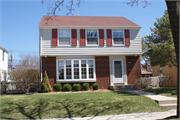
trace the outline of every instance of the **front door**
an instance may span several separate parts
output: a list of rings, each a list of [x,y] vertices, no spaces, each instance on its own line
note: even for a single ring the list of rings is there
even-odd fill
[[[120,60],[113,60],[113,82],[116,83],[123,83],[123,64],[122,60],[118,59]]]

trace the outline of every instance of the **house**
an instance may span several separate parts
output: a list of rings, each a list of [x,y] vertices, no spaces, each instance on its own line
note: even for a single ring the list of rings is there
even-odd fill
[[[146,59],[144,64],[141,64],[141,71],[142,77],[152,77],[152,70],[151,61],[147,60]]]
[[[63,84],[68,83],[72,84],[77,83],[89,83],[91,88],[93,83],[99,83],[99,89],[107,89],[111,86],[120,85],[133,85],[135,80],[136,79],[141,77],[140,54],[142,53],[141,42],[140,29],[141,27],[133,22],[123,17],[104,17],[82,16],[56,16],[51,20],[47,21],[46,18],[48,16],[43,16],[39,24],[39,34],[40,62],[41,82],[42,80],[44,71],[46,71],[48,75],[50,83],[53,89],[54,83],[59,83]]]
[[[9,51],[2,46],[0,44],[0,78],[1,82],[4,81],[8,80],[7,79],[8,69],[8,53]]]

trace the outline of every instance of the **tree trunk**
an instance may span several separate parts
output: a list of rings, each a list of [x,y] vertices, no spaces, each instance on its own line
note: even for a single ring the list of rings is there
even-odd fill
[[[171,1],[165,0],[166,2],[166,3],[168,10],[169,18],[171,27],[171,31],[173,36],[173,39],[175,47],[177,62],[178,67],[176,68],[178,68],[177,71],[178,72],[177,75],[178,75],[177,78],[177,116],[179,119],[180,115],[179,117],[180,113],[179,102],[180,102],[179,97],[179,23],[180,3],[179,1]]]

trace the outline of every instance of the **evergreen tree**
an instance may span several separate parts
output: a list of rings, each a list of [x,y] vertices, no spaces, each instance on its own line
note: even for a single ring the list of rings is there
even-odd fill
[[[41,85],[41,92],[51,92],[52,90],[51,85],[50,85],[48,77],[46,72],[45,70],[44,75]]]
[[[171,28],[169,20],[169,16],[167,10],[166,10],[162,18],[156,18],[157,21],[154,23],[155,29],[150,28],[152,32],[152,34],[148,36],[146,36],[141,40],[143,40],[142,43],[148,48],[143,48],[143,57],[150,60],[151,61],[151,65],[155,65],[166,66],[166,65],[173,66],[177,66],[176,57],[175,49],[173,41],[172,33],[171,32]]]

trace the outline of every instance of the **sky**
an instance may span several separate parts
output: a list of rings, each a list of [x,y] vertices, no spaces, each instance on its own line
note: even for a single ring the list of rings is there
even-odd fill
[[[38,25],[43,15],[47,15],[48,10],[47,9],[49,3],[53,6],[54,0],[46,0],[42,5],[40,0],[0,0],[0,45],[1,45],[13,53],[15,60],[19,60],[19,54],[24,53],[29,53],[39,55],[39,30]],[[164,0],[147,0],[152,5],[149,5],[145,8],[141,7],[144,5],[141,3],[137,4],[139,5],[129,6],[123,2],[131,1],[129,0],[84,0],[84,2],[81,2],[79,7],[75,6],[74,7],[73,15],[79,14],[79,16],[114,16],[118,17],[122,16],[128,19],[141,26],[141,37],[151,34],[150,28],[154,28],[154,23],[156,19],[161,17],[164,15],[164,11],[167,9],[166,4]],[[67,1],[61,9],[62,10],[55,13],[58,15],[66,16],[67,10],[66,6],[70,4],[69,0],[65,0]],[[77,3],[77,1],[74,2]]]

